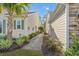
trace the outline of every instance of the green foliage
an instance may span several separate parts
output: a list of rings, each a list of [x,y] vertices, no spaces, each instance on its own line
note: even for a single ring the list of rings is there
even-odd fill
[[[7,40],[1,39],[0,40],[0,49],[6,49],[10,47],[12,45],[13,41],[11,40],[5,39]]]
[[[40,33],[38,32],[34,32],[36,33],[32,33],[27,36],[19,37],[21,38],[16,39],[16,43],[19,45],[23,45],[25,43],[30,42],[28,41]]]
[[[63,43],[62,43],[57,39],[49,38],[48,43],[49,46],[47,47],[53,52],[62,54],[64,50],[63,49]]]
[[[30,4],[26,3],[0,3],[0,12],[1,12],[6,9],[9,11],[6,11],[10,14],[8,15],[13,15],[13,14],[15,11],[17,15],[21,15],[22,13],[26,13],[27,11],[27,9],[25,9],[30,7]]]
[[[36,33],[33,33],[28,36],[23,36],[15,40],[16,43],[20,46],[24,44],[24,43],[28,43],[30,39],[31,39],[40,33],[38,32],[34,32]],[[6,49],[10,47],[12,45],[13,41],[14,40],[10,40],[6,38],[6,35],[5,37],[1,36],[0,39],[0,49]]]
[[[68,56],[79,56],[79,39],[75,33],[70,34],[72,35],[73,42],[70,48],[66,50],[65,55]]]
[[[44,32],[44,28],[41,26],[38,28],[40,33]]]
[[[31,39],[40,33],[38,32],[33,33],[29,34],[29,39]]]
[[[21,37],[17,39],[16,38],[16,42],[19,46],[23,45],[23,44],[28,42],[29,41],[27,37],[26,36],[22,36],[24,37]]]
[[[52,53],[57,53],[61,55],[63,55],[63,51],[64,51],[63,47],[63,43],[61,43],[58,39],[54,39],[51,37],[49,37],[46,33],[46,36],[45,34],[43,38],[46,43],[47,47],[51,52]]]

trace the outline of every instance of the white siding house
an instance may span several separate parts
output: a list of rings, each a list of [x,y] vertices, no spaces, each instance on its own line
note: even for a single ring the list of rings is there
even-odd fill
[[[59,39],[64,45],[64,49],[66,49],[67,48],[69,43],[68,42],[69,39],[68,34],[68,29],[67,26],[68,28],[67,24],[68,26],[67,21],[68,16],[67,18],[67,12],[68,12],[66,4],[58,4],[56,10],[53,12],[48,13],[48,15],[46,23],[46,31],[49,35],[53,37],[53,39]]]
[[[13,38],[17,38],[21,36],[26,35],[27,37],[27,35],[32,33],[38,31],[38,27],[42,26],[41,25],[40,16],[38,13],[34,12],[31,12],[27,14],[29,15],[25,18],[21,17],[14,17],[13,24],[13,33],[12,34]],[[0,35],[2,36],[7,35],[7,23],[8,25],[7,20],[8,20],[6,16],[7,15],[1,14],[0,17]]]

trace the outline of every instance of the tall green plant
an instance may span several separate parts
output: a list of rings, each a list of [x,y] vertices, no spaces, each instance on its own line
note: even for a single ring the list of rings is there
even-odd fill
[[[70,48],[66,50],[65,55],[68,56],[79,56],[79,39],[75,33],[70,34],[72,35],[73,42]]]
[[[6,39],[8,40],[0,39],[0,49],[6,49],[10,48],[11,44],[12,46],[13,41],[11,40],[10,40]]]

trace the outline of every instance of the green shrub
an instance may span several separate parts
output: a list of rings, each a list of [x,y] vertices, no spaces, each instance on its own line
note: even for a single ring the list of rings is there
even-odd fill
[[[21,37],[17,39],[16,38],[16,42],[19,46],[23,45],[23,44],[28,42],[29,41],[27,37],[26,36],[22,36],[24,37]]]
[[[10,47],[12,45],[13,41],[11,40],[5,39],[7,40],[1,39],[0,42],[0,49],[6,49]]]
[[[40,33],[38,32],[34,32],[36,33],[32,33],[27,36],[19,37],[21,38],[16,39],[16,43],[19,45],[21,45],[25,43],[30,42],[28,41]]]
[[[39,27],[38,28],[38,29],[40,33],[44,32],[44,28],[41,26]]]
[[[65,51],[65,55],[68,56],[79,56],[79,38],[75,35],[77,34],[73,33],[71,34],[73,42],[70,48],[69,48]]]
[[[64,50],[63,48],[63,44],[57,39],[52,39],[54,38],[50,37],[46,34],[45,36],[44,34],[43,40],[44,38],[44,42],[46,42],[47,47],[49,50],[50,51],[52,52],[50,53],[57,53],[62,55]]]
[[[35,32],[37,33],[33,33],[29,34],[29,39],[31,39],[37,35],[39,33]]]
[[[49,46],[47,47],[50,48],[51,51],[58,53],[63,54],[64,50],[63,51],[64,47],[63,49],[63,43],[62,43],[57,39],[55,39],[49,38],[48,43]]]

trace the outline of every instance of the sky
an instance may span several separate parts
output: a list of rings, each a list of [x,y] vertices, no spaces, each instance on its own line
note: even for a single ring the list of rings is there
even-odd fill
[[[49,10],[50,11],[54,11],[56,7],[57,4],[53,3],[32,3],[31,6],[31,10],[30,11],[34,12],[38,12],[42,18],[43,17],[44,17],[48,11]]]

